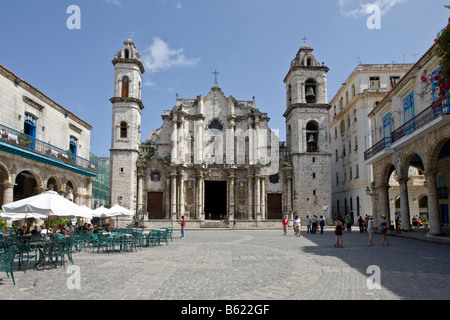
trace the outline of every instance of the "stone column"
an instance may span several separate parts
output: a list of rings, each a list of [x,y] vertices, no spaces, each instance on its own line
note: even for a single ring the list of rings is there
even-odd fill
[[[230,165],[234,165],[235,163],[235,124],[234,119],[230,119],[230,128],[227,132],[226,149],[226,164]]]
[[[205,182],[203,173],[201,173],[200,184],[201,188],[200,193],[201,197],[200,209],[201,207],[201,220],[204,221],[205,219],[205,211],[204,207],[205,199]]]
[[[181,170],[180,176],[179,195],[179,214],[178,218],[180,218],[185,215],[185,203],[184,186],[185,178],[186,178],[185,174],[183,170]]]
[[[3,204],[8,204],[13,202],[13,192],[15,184],[5,183],[3,186]]]
[[[389,197],[388,190],[387,186],[379,186],[372,189],[375,194],[372,197],[376,206],[376,210],[373,212],[374,222],[374,227],[377,227],[376,228],[380,225],[381,221],[381,217],[385,216],[389,225],[390,223],[389,201]]]
[[[165,204],[164,202],[165,208],[164,219],[170,219],[171,217],[171,180],[170,173],[167,173],[166,176],[164,192],[164,194]],[[147,207],[147,213],[148,211],[149,207],[148,209]]]
[[[428,170],[424,172],[426,178],[427,188],[428,204],[429,226],[429,232],[426,234],[429,236],[438,235],[442,233],[440,219],[440,213],[439,204],[437,183],[437,179],[436,175],[438,170]]]
[[[401,220],[402,230],[405,231],[410,231],[411,229],[410,215],[409,202],[407,186],[407,182],[409,181],[409,178],[405,177],[400,177],[396,180],[399,182],[400,186],[400,196],[401,216]]]
[[[178,164],[179,162],[179,158],[178,160],[179,155],[178,148],[178,127],[177,118],[175,115],[172,121],[172,126],[173,126],[171,139],[172,145],[172,162]]]
[[[229,175],[228,191],[229,196],[228,197],[229,201],[228,208],[229,208],[228,213],[228,221],[232,221],[234,217],[235,209],[235,176],[233,171],[231,171]]]
[[[265,184],[266,180],[265,177],[261,177],[261,214],[261,219],[264,220],[266,219],[266,208],[265,203],[266,199],[265,188]]]
[[[201,172],[197,172],[197,179],[196,198],[196,218],[201,220],[202,218],[203,204],[203,173]]]
[[[255,212],[256,220],[259,221],[261,220],[261,210],[260,212],[261,206],[260,208],[261,202],[261,192],[260,181],[261,181],[259,176],[255,176],[254,183],[255,181],[255,197],[254,201],[255,205]]]
[[[247,177],[248,181],[248,205],[248,209],[247,213],[249,221],[254,219],[253,212],[253,176],[249,173]]]
[[[177,174],[175,171],[171,173],[171,218],[174,222],[177,218]]]

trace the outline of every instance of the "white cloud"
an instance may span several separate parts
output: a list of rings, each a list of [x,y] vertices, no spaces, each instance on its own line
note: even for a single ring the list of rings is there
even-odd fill
[[[177,9],[181,9],[182,7],[181,3],[178,1],[177,0],[176,7]]]
[[[154,37],[153,42],[148,49],[145,50],[143,54],[143,61],[144,65],[151,73],[155,73],[161,71],[166,71],[174,67],[190,66],[194,66],[198,64],[200,60],[199,58],[187,58],[183,53],[183,48],[177,49],[171,49],[168,44],[158,37]]]
[[[147,79],[146,81],[145,79],[143,85],[146,87],[156,88],[158,86],[155,83]]]
[[[384,15],[388,13],[390,9],[396,5],[402,3],[404,3],[408,0],[375,0],[368,2],[363,3],[362,1],[354,0],[338,0],[339,5],[341,14],[345,16],[351,16],[356,17],[367,16],[367,8],[372,5],[375,5],[379,7],[382,15]]]
[[[118,0],[103,0],[103,2],[110,4],[116,5],[117,6],[122,7],[122,5],[120,1]]]

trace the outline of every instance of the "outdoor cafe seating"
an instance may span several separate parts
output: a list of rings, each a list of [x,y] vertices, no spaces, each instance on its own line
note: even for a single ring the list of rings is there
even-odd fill
[[[137,228],[123,228],[112,230],[109,233],[101,230],[95,233],[93,231],[81,230],[74,231],[68,236],[59,233],[42,237],[40,235],[23,237],[12,235],[8,237],[0,237],[0,272],[6,272],[8,279],[10,276],[15,286],[14,272],[20,270],[27,271],[31,265],[35,271],[44,270],[49,266],[56,268],[59,266],[65,268],[66,257],[72,265],[74,264],[73,257],[73,252],[90,251],[93,253],[99,253],[136,252],[144,248],[161,246],[161,241],[169,245],[169,240],[173,241],[172,235],[173,231],[172,227],[168,227],[145,231]]]

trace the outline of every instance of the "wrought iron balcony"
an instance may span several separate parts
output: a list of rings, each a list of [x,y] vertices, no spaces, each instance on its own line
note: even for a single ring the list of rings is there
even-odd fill
[[[434,108],[434,109],[430,106],[420,113],[415,117],[405,123],[397,129],[391,133],[391,137],[384,138],[378,142],[364,153],[365,160],[369,159],[385,149],[389,148],[397,142],[398,142],[403,138],[413,133],[429,124],[433,121],[447,114],[450,114],[450,105],[448,102],[438,108]]]
[[[42,156],[46,158],[55,160],[55,163],[62,163],[71,167],[89,171],[95,174],[97,173],[97,164],[83,158],[79,157],[68,151],[66,151],[25,134],[0,124],[0,141],[11,146],[10,150],[14,149],[32,153],[33,154]]]

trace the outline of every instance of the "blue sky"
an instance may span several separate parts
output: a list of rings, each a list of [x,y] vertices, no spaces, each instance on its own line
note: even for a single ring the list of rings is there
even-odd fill
[[[305,35],[317,58],[330,68],[328,75],[328,96],[330,100],[358,63],[411,63],[420,58],[431,46],[437,33],[447,24],[450,11],[442,7],[449,2],[434,0],[333,0],[308,1],[300,0],[44,0],[1,1],[0,8],[0,32],[1,38],[0,63],[93,126],[91,137],[91,152],[99,156],[109,156],[112,110],[113,81],[114,69],[111,61],[131,32],[136,46],[143,56],[146,69],[143,79],[142,99],[145,106],[142,115],[142,141],[163,124],[160,114],[174,106],[177,92],[180,98],[194,98],[201,94],[206,95],[215,82],[213,72],[217,68],[219,85],[226,96],[232,96],[239,100],[251,100],[255,95],[257,107],[271,117],[270,128],[279,129],[281,141],[285,139],[285,126],[283,114],[286,107],[284,79]],[[367,4],[376,4],[381,10],[380,29],[369,29],[366,22],[372,14],[366,11]],[[81,29],[67,29],[67,20],[72,16],[66,12],[71,4],[80,7]]]

